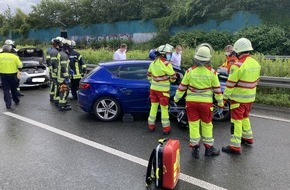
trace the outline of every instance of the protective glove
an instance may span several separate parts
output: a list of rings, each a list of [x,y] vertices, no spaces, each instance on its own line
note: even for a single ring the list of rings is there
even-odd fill
[[[218,107],[217,110],[217,112],[220,116],[222,114],[223,110],[223,108]]]

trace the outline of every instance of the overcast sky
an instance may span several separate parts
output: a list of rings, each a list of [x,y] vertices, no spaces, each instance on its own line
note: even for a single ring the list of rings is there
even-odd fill
[[[14,13],[16,8],[20,8],[21,10],[27,14],[32,11],[31,6],[34,5],[38,4],[41,0],[0,0],[0,13],[3,14],[6,9],[7,11],[8,7],[8,5],[13,13]]]

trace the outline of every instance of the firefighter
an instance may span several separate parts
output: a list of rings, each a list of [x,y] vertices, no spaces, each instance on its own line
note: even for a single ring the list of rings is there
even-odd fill
[[[68,41],[70,46],[69,49],[69,62],[70,70],[71,88],[72,98],[69,100],[77,100],[77,92],[81,78],[83,77],[87,70],[86,69],[86,65],[82,57],[79,52],[75,51],[74,48],[76,45],[75,41],[71,40],[69,41]]]
[[[189,130],[190,142],[189,147],[193,148],[192,154],[195,158],[199,158],[200,138],[204,144],[205,150],[205,156],[212,156],[219,155],[220,151],[214,147],[212,116],[213,106],[213,94],[218,104],[218,105],[222,111],[223,103],[223,98],[219,80],[216,71],[210,67],[210,63],[212,55],[212,49],[210,45],[211,44],[203,43],[196,48],[195,54],[193,58],[193,66],[187,70],[180,84],[174,97],[174,101],[178,102],[183,96],[186,92],[186,108],[187,116],[189,124]],[[200,124],[201,125],[201,129],[202,139],[200,133]]]
[[[50,97],[50,100],[54,102],[54,103],[58,108],[59,103],[59,99],[58,88],[58,82],[57,78],[58,74],[58,67],[60,60],[60,56],[59,52],[62,45],[61,39],[59,38],[53,38],[52,41],[52,48],[48,51],[49,55],[49,60],[48,64],[50,69],[51,75],[51,81],[49,93]]]
[[[231,134],[230,145],[222,148],[222,152],[237,154],[241,154],[241,142],[249,145],[253,143],[253,134],[249,118],[249,114],[251,110],[252,105],[255,100],[256,94],[256,87],[258,83],[260,75],[261,66],[255,59],[250,56],[250,53],[253,49],[250,40],[244,38],[240,38],[235,42],[234,46],[234,50],[237,54],[238,60],[231,68],[224,93],[224,101],[231,99],[230,107],[231,111]]]
[[[170,92],[170,82],[174,82],[176,79],[176,74],[170,62],[171,58],[171,54],[173,47],[169,44],[158,46],[156,54],[157,55],[156,59],[150,64],[147,75],[150,82],[151,83],[150,88],[150,93],[151,107],[148,119],[148,127],[150,131],[154,131],[156,127],[155,122],[158,109],[160,103],[161,111],[161,121],[163,128],[163,134],[168,135],[171,131],[168,109],[169,99],[170,95],[169,90]]]
[[[69,93],[69,87],[70,83],[69,74],[69,58],[67,53],[69,48],[69,43],[68,45],[67,40],[61,37],[60,37],[55,38],[60,40],[58,41],[61,41],[61,45],[62,45],[59,52],[59,60],[57,68],[57,83],[58,85],[56,89],[57,91],[56,96],[59,97],[59,109],[60,111],[64,111],[71,110],[71,107],[68,101],[67,100]]]
[[[50,83],[50,87],[49,91],[50,101],[53,102],[54,100],[54,95],[55,89],[54,91],[55,85],[55,80],[52,80],[56,78],[56,76],[53,76],[52,60],[57,60],[57,56],[58,52],[55,41],[54,37],[51,41],[51,47],[48,48],[46,52],[46,63],[49,69]],[[54,57],[53,58],[53,59],[50,58]]]

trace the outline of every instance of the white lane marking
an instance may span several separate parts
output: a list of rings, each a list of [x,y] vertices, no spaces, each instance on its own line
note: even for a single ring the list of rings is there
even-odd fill
[[[33,125],[49,131],[54,133],[65,137],[76,141],[87,145],[95,148],[124,159],[138,164],[147,167],[148,163],[149,162],[145,160],[140,158],[126,153],[95,142],[86,139],[72,134],[58,129],[42,123],[36,121],[16,114],[9,112],[4,112],[2,113],[6,115],[20,120]],[[180,175],[180,180],[182,180],[189,183],[202,188],[210,190],[226,190],[226,189],[193,177],[182,173]],[[144,183],[145,185],[145,180]]]
[[[280,118],[276,117],[266,116],[264,115],[250,114],[250,116],[259,118],[272,120],[276,121],[280,121],[290,123],[290,120]]]

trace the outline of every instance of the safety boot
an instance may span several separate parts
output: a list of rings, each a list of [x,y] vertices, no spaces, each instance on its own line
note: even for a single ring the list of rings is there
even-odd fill
[[[53,95],[50,95],[50,100],[49,98],[50,102],[54,102]]]
[[[216,156],[220,154],[220,150],[212,146],[206,145],[205,146],[205,156]]]
[[[192,148],[192,156],[197,159],[199,159],[199,150],[200,146],[198,145],[191,145],[191,144],[188,146]]]
[[[148,128],[150,132],[151,130],[151,132],[155,131],[156,125],[155,127],[155,123],[154,125],[148,124]]]
[[[241,148],[240,147],[226,146],[227,147],[222,147],[222,151],[227,153],[240,155],[241,153]]]
[[[249,139],[245,138],[242,138],[241,141],[242,144],[248,145],[252,145],[254,141],[253,138]]]
[[[57,107],[59,107],[59,101],[58,100],[54,100],[54,105]]]
[[[165,127],[163,127],[163,134],[165,135],[169,135],[171,131],[171,127],[169,126]]]

